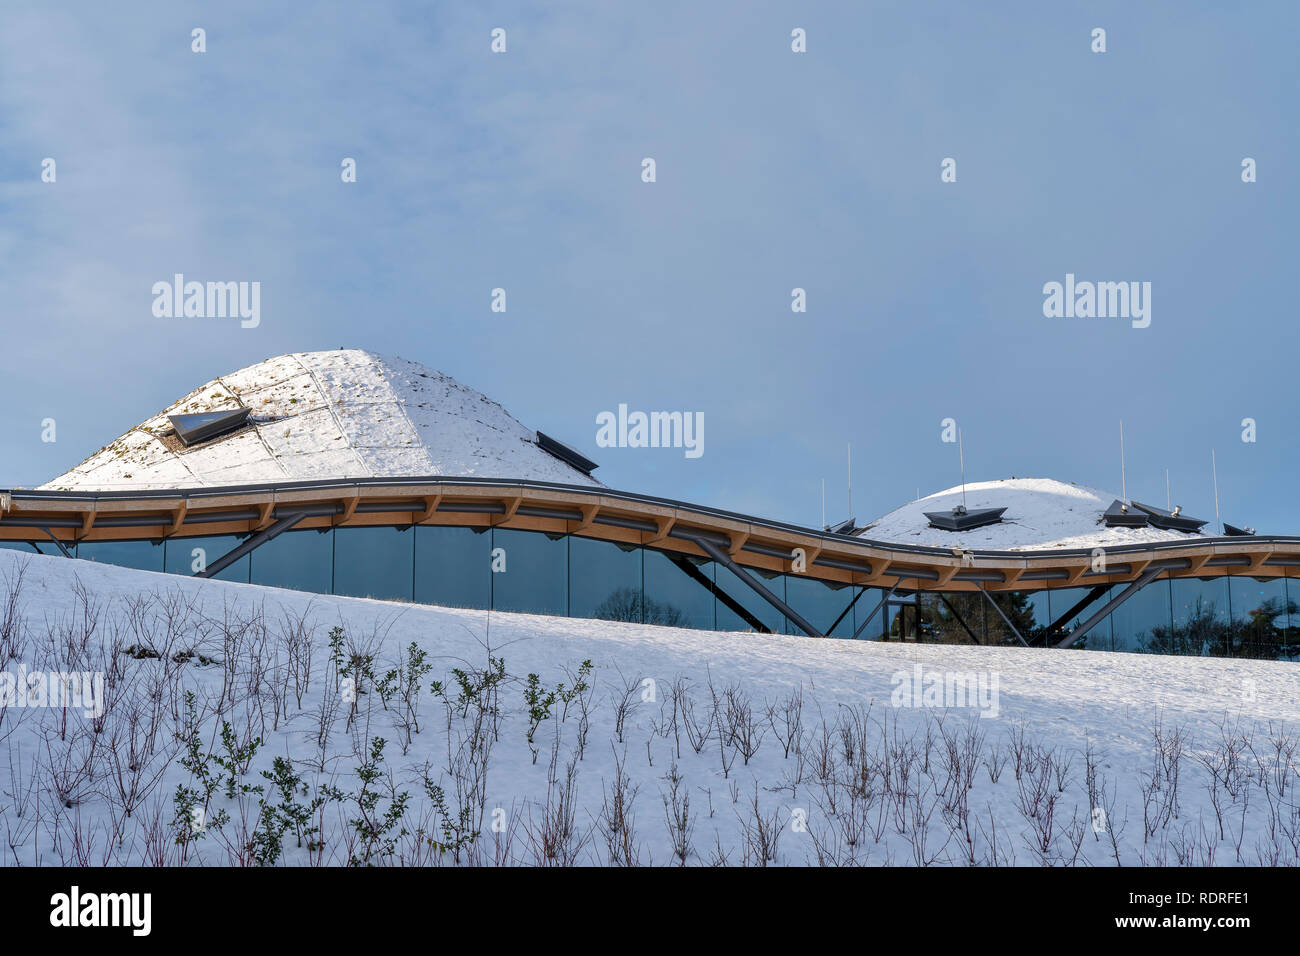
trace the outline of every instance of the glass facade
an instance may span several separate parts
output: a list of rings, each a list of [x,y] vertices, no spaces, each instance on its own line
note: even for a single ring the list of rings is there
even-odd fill
[[[314,530],[286,531],[252,551],[250,582],[255,584],[329,594],[333,589],[334,534],[328,528],[323,532]]]
[[[164,570],[169,573],[192,575],[213,563],[238,545],[242,539],[237,536],[214,536],[206,537],[168,538],[165,547]],[[213,576],[214,579],[241,583],[249,583],[251,555],[245,555]]]
[[[408,526],[403,528],[381,527],[339,528],[334,530],[333,567],[333,594],[389,600],[413,601],[414,577],[414,544],[416,536],[414,529]]]
[[[730,570],[709,560],[605,541],[521,530],[423,526],[288,530],[220,572],[218,579],[329,594],[707,629],[798,634],[798,629]],[[1002,615],[980,593],[911,593],[901,590],[862,627],[882,599],[882,590],[819,581],[804,576],[748,569],[766,588],[822,632],[838,638],[880,639],[956,643],[1014,644],[1003,614],[1030,644],[1053,644],[1097,612],[1125,586],[1050,588],[1019,592],[990,592]],[[1089,650],[1300,660],[1300,578],[1224,576],[1153,581],[1095,625],[1078,646]],[[245,535],[87,542],[67,546],[76,557],[143,570],[189,575],[235,548]],[[36,553],[28,542],[0,542],[1,547]],[[41,554],[60,554],[53,542],[36,541]]]
[[[496,610],[524,612],[563,616],[568,614],[569,538],[525,531],[494,529],[491,570],[492,586],[492,606]]]
[[[492,581],[491,562],[492,538],[491,529],[431,526],[417,526],[415,530],[415,565],[414,598],[415,602],[474,609],[491,608]]]

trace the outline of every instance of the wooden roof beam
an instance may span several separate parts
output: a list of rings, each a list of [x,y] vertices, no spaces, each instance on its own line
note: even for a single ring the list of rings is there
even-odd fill
[[[439,492],[433,495],[425,496],[424,501],[424,509],[415,516],[414,523],[421,524],[431,522],[436,513],[443,494]]]
[[[655,516],[655,521],[657,529],[645,544],[651,545],[660,543],[666,540],[676,523],[677,519],[675,515],[670,516]]]
[[[574,531],[576,533],[584,532],[593,526],[596,517],[600,510],[600,505],[595,503],[580,505],[580,511],[582,515],[582,519]]]
[[[171,524],[164,536],[169,537],[176,534],[184,523],[188,511],[189,499],[182,499],[178,504],[177,508],[173,511]]]
[[[338,525],[344,524],[352,518],[360,501],[360,494],[342,499],[343,513],[336,517],[335,524]]]
[[[510,521],[515,515],[523,501],[523,496],[521,494],[505,500],[505,510],[503,514],[494,517],[490,524],[497,525],[501,525]]]
[[[728,554],[733,560],[737,558],[742,550],[744,545],[751,535],[746,531],[744,532],[735,532],[730,537],[730,542],[728,546]]]

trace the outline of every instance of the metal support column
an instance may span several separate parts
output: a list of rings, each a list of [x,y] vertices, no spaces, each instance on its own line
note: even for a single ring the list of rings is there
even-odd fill
[[[1108,615],[1153,580],[1169,568],[1164,564],[1149,568],[1121,592],[1082,624],[1068,634],[1057,643],[1056,647],[1068,647],[1094,627]]]
[[[279,519],[263,530],[257,533],[194,575],[199,578],[210,578],[238,560],[293,526],[307,516],[304,512],[296,512]]]
[[[941,592],[939,595],[940,599],[963,629],[968,635],[974,644],[981,645],[982,643],[970,628],[964,621],[956,609]]]
[[[901,583],[902,578],[898,578],[891,587],[886,590],[881,600],[858,627],[853,635],[853,639],[857,639],[879,610],[886,605],[890,598]]]
[[[691,540],[701,548],[710,558],[726,567],[742,581],[781,613],[792,623],[810,637],[819,637],[823,636],[810,624],[784,601],[779,598],[764,586],[747,571],[740,566],[726,553],[710,541],[702,537],[692,537]]]
[[[985,589],[981,582],[978,586],[980,592],[993,607],[1022,646],[1027,647],[1029,646],[1014,625]]]

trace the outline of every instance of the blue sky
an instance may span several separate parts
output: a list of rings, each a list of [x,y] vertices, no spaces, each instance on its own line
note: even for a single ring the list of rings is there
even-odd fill
[[[1294,294],[1298,199],[1296,3],[652,3],[168,3],[0,5],[0,287],[4,293],[0,486],[33,485],[57,474],[203,381],[275,354],[347,346],[399,354],[449,373],[595,458],[608,485],[809,524],[819,521],[821,479],[826,478],[828,519],[845,516],[845,444],[853,444],[855,513],[861,521],[957,481],[957,450],[940,440],[942,418],[955,417],[964,431],[968,479],[1043,475],[1119,491],[1118,421],[1124,419],[1130,495],[1164,504],[1164,469],[1187,512],[1213,518],[1210,448],[1216,449],[1224,518],[1268,531],[1300,533],[1293,474],[1300,461]],[[225,319],[155,319],[150,288],[178,271],[193,279],[261,281],[262,323],[252,330]],[[704,412],[705,455],[690,461],[678,450],[596,448],[595,415],[617,407]],[[1085,280],[1152,282],[1152,323],[1044,318],[1042,285],[1070,272]],[[492,28],[507,30],[508,53],[489,52]],[[358,182],[340,182],[342,157],[358,160]],[[791,288],[807,289],[808,312],[791,313]],[[1090,52],[1092,28],[1107,29],[1107,53]],[[806,29],[808,53],[790,52],[792,28]],[[939,182],[944,157],[957,159],[957,183]],[[56,158],[57,183],[40,182],[42,158]],[[207,53],[190,52],[192,28],[207,30]],[[507,313],[489,311],[494,287],[507,289]],[[1245,156],[1258,162],[1258,183],[1240,181]],[[641,182],[641,159],[656,159],[657,183]],[[44,418],[57,420],[57,443],[40,442]],[[1257,442],[1240,441],[1245,417],[1257,420]]]

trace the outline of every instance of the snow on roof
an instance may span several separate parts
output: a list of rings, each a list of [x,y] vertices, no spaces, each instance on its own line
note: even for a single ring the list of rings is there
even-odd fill
[[[1012,479],[968,483],[965,487],[965,504],[968,509],[1006,507],[1002,522],[963,532],[946,531],[930,527],[924,512],[945,511],[963,503],[961,485],[909,503],[881,517],[857,533],[863,538],[885,542],[970,550],[1023,550],[1053,548],[1079,549],[1186,539],[1198,536],[1152,528],[1109,528],[1101,523],[1101,514],[1117,496],[1103,491],[1049,479]]]
[[[537,448],[535,432],[523,426],[498,404],[449,377],[414,362],[358,350],[295,353],[272,358],[208,382],[86,459],[83,463],[40,487],[47,490],[152,489],[339,478],[444,476],[520,479],[600,486],[599,482]],[[251,407],[249,426],[187,449],[177,440],[166,416],[241,406]]]

